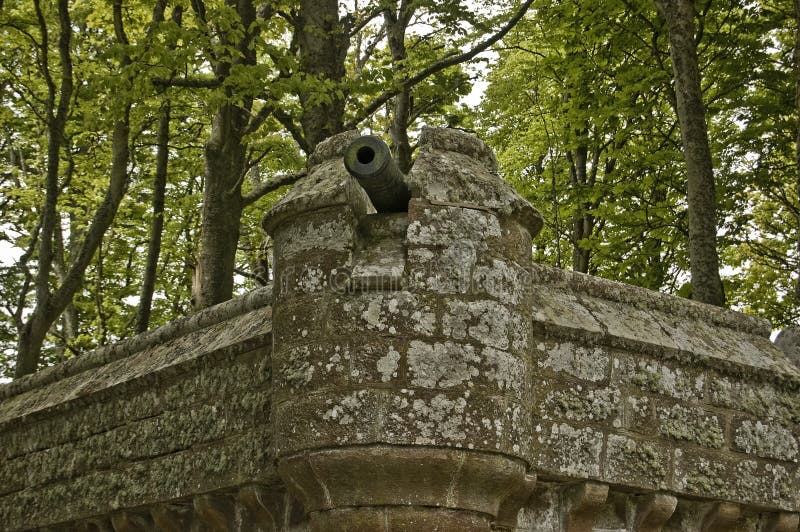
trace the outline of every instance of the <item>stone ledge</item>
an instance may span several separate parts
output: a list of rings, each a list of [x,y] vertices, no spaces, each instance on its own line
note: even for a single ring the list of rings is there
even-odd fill
[[[176,320],[157,328],[111,345],[101,347],[83,355],[68,360],[63,363],[50,367],[0,386],[0,401],[25,392],[104,365],[110,362],[124,358],[141,351],[227,320],[233,317],[272,304],[272,284],[237,298],[203,310],[195,314]]]

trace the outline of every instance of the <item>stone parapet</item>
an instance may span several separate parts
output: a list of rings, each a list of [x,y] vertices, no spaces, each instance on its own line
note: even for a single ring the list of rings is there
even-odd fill
[[[539,478],[589,478],[618,485],[794,511],[798,510],[798,422],[800,418],[800,372],[769,339],[769,327],[751,317],[615,283],[536,265],[532,269],[534,308],[534,361],[537,366],[534,451]]]
[[[361,531],[676,532],[742,531],[797,532],[800,521],[800,378],[797,331],[787,330],[773,346],[768,323],[753,317],[617,283],[530,263],[530,240],[542,226],[538,213],[497,176],[493,153],[475,137],[456,130],[425,129],[420,138],[418,156],[406,180],[412,195],[405,212],[376,213],[367,195],[343,167],[342,153],[357,134],[351,131],[322,142],[309,161],[309,172],[269,213],[262,224],[275,240],[275,288],[262,290],[0,387],[0,530],[229,531],[318,532]]]
[[[270,290],[266,289],[119,345],[85,355],[82,365],[70,364],[49,371],[62,377],[57,381],[47,373],[0,388],[5,397],[0,404],[0,521],[2,530],[25,530],[61,524],[63,529],[75,531],[79,523],[99,522],[124,509],[135,515],[150,515],[146,507],[193,497],[255,483],[270,485],[280,484],[269,451],[267,419],[271,398],[268,368],[271,344]]]

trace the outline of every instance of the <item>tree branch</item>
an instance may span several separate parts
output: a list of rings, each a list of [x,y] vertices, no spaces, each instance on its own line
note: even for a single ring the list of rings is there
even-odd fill
[[[364,108],[360,115],[353,118],[345,124],[345,129],[353,129],[362,121],[370,116],[394,96],[413,87],[430,76],[452,66],[468,61],[489,48],[505,36],[522,18],[532,4],[533,0],[526,0],[520,7],[511,19],[496,33],[467,52],[446,57],[434,63],[415,75],[405,80],[398,86],[383,93]]]
[[[266,182],[261,184],[242,197],[242,203],[244,207],[248,206],[267,194],[284,186],[294,183],[303,177],[307,175],[307,170],[303,170],[297,173],[280,175]]]
[[[211,89],[216,88],[222,85],[222,80],[215,78],[153,78],[152,81],[153,85],[161,87],[172,87],[195,88],[206,88]]]

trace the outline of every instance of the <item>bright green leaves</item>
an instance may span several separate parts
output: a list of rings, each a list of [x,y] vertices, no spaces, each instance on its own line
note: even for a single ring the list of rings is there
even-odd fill
[[[579,267],[573,256],[589,256],[588,270],[598,275],[674,293],[687,279],[685,179],[676,120],[666,30],[649,2],[542,1],[506,42],[489,74],[490,85],[478,119],[482,132],[498,152],[504,175],[545,215],[545,229],[533,247],[537,259],[566,267]],[[790,1],[768,6],[732,0],[700,11],[700,58],[716,174],[726,288],[735,306],[770,318],[777,327],[797,319],[800,307],[797,284],[800,260],[797,235],[800,224],[794,142],[799,118],[794,105],[794,71],[789,63],[795,36]]]

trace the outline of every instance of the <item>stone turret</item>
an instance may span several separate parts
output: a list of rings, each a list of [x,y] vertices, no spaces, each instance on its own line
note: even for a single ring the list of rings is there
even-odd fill
[[[365,193],[344,167],[344,149],[358,134],[350,131],[323,142],[310,160],[309,174],[266,215],[263,228],[275,239],[275,278],[272,373],[273,379],[273,439],[279,474],[309,512],[313,530],[432,530],[473,531],[515,526],[517,512],[533,487],[530,450],[532,437],[531,308],[523,290],[532,238],[542,226],[539,214],[496,174],[497,164],[489,148],[475,137],[455,130],[427,128],[420,137],[419,154],[407,179],[412,195],[406,212],[377,214]]]

